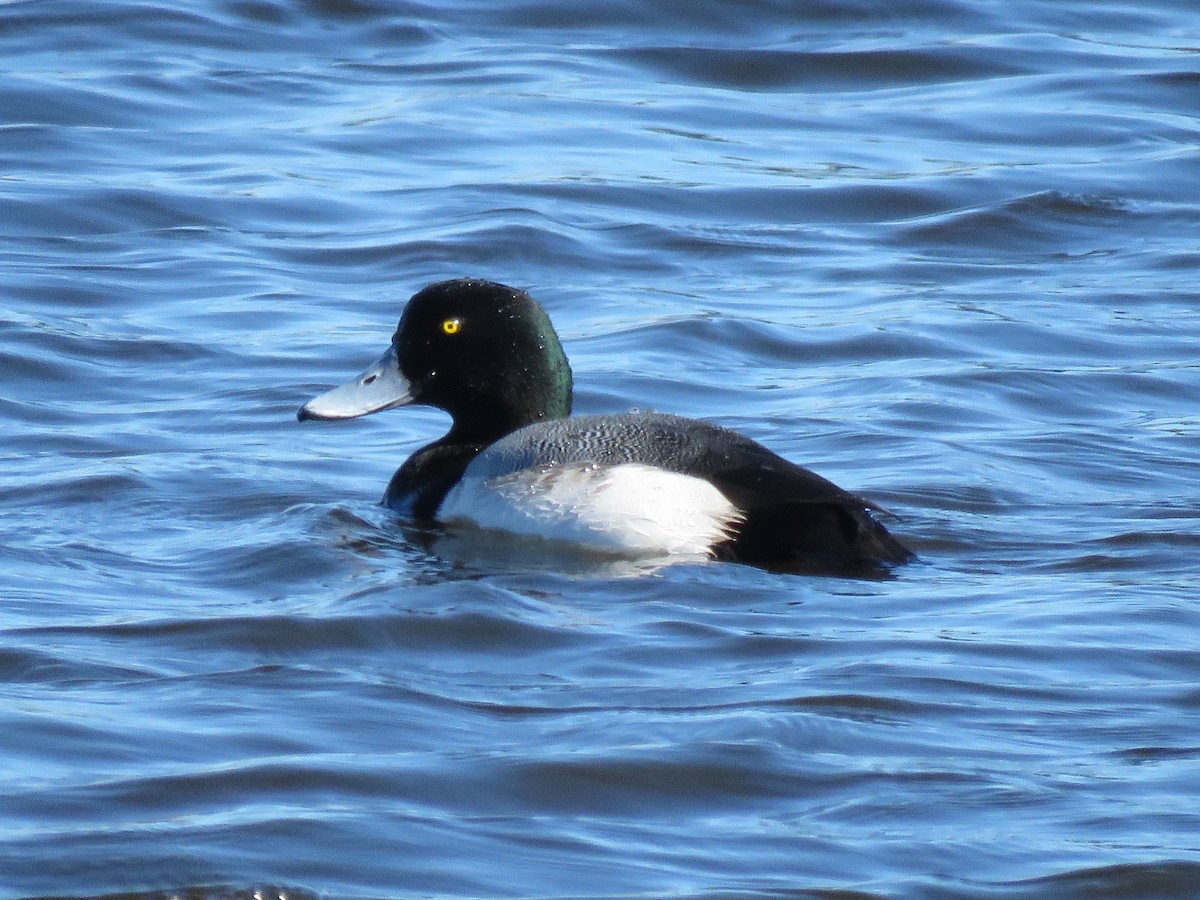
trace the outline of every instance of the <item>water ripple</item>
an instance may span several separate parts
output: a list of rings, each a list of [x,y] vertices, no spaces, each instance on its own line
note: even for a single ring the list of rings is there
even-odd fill
[[[8,66],[0,93],[0,250],[6,274],[0,325],[0,571],[0,880],[7,896],[244,900],[254,897],[1186,897],[1196,893],[1196,634],[1197,404],[1197,14],[1176,2],[991,5],[971,0],[642,3],[249,0],[213,5],[59,0],[2,4]],[[377,502],[396,465],[448,427],[444,414],[414,408],[322,429],[296,423],[298,404],[363,367],[385,345],[406,298],[427,282],[469,274],[526,286],[550,311],[572,361],[581,413],[656,408],[730,425],[892,510],[888,522],[922,557],[885,582],[789,577],[731,565],[624,565],[500,540],[473,542],[399,520]]]

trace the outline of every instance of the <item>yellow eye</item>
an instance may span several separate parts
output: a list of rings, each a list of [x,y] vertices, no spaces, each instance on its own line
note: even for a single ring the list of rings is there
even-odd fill
[[[441,323],[441,330],[447,335],[455,335],[460,331],[462,323],[458,318],[448,318]]]

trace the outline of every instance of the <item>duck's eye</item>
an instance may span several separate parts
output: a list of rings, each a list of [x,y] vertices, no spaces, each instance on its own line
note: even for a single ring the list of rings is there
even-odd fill
[[[460,331],[462,324],[458,318],[447,318],[441,324],[441,329],[445,335],[455,335]]]

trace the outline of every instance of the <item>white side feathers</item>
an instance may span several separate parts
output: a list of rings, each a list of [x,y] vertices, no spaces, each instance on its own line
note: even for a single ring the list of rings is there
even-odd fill
[[[726,537],[742,518],[733,504],[710,483],[702,479],[642,464],[628,463],[610,467],[577,463],[547,464],[486,479],[472,474],[470,467],[439,508],[437,519],[448,524],[465,523],[527,536],[570,542],[595,550],[628,555],[708,556],[713,545]]]

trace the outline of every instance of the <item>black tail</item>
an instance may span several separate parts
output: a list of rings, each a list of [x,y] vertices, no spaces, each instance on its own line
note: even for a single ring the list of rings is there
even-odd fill
[[[879,575],[914,558],[914,554],[875,520],[865,506],[852,506],[839,502],[811,503],[799,502],[780,504],[757,510],[750,510],[734,535],[716,550],[719,558],[745,563],[776,571],[854,575]]]

